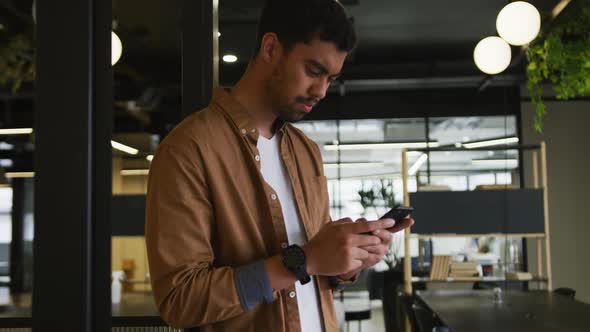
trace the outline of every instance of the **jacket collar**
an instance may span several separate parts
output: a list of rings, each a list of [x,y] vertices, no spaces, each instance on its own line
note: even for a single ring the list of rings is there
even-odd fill
[[[240,133],[244,135],[248,135],[256,140],[259,138],[259,132],[254,122],[252,114],[227,91],[223,88],[216,88],[213,92],[213,96],[211,104],[216,104],[223,111],[227,114]],[[282,134],[287,127],[286,122],[277,119],[275,134],[279,132]]]

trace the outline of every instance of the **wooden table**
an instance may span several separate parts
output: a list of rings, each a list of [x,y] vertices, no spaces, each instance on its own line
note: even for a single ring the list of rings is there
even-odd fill
[[[590,304],[584,303],[570,299],[562,295],[541,291],[530,292],[516,291],[502,291],[503,302],[494,302],[492,290],[439,290],[437,291],[417,291],[418,298],[439,317],[444,324],[454,332],[468,332],[477,331],[481,332],[540,331],[552,331],[585,332],[590,331]]]

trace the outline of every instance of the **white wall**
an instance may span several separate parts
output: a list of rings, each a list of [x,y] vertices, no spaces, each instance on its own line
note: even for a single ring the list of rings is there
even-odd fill
[[[548,115],[545,117],[543,134],[536,133],[533,128],[534,107],[529,103],[522,103],[522,131],[525,144],[537,143],[544,139],[547,145],[547,153],[551,244],[553,283],[553,288],[568,287],[577,290],[577,299],[590,303],[590,260],[588,256],[590,245],[590,101],[570,101],[568,102],[547,102]],[[530,158],[525,158],[527,186],[531,186],[531,165]],[[534,265],[534,250],[530,250],[530,265]]]

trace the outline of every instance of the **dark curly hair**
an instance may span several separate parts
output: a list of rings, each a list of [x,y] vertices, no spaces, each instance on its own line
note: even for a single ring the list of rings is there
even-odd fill
[[[321,41],[333,42],[340,51],[351,52],[357,44],[357,37],[352,20],[347,17],[343,6],[337,0],[266,0],[259,20],[256,50],[255,54],[257,54],[262,42],[262,37],[269,32],[273,32],[277,34],[279,40],[288,53],[296,43],[308,43],[318,36]]]

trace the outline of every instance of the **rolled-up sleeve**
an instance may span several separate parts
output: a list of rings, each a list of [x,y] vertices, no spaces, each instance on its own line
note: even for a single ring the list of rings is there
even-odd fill
[[[213,267],[214,255],[211,243],[211,234],[214,217],[206,178],[199,155],[196,149],[172,146],[163,143],[157,151],[150,168],[146,206],[146,242],[152,286],[157,306],[162,318],[173,327],[184,328],[213,323],[231,318],[244,312],[235,283],[235,270],[230,267]]]

